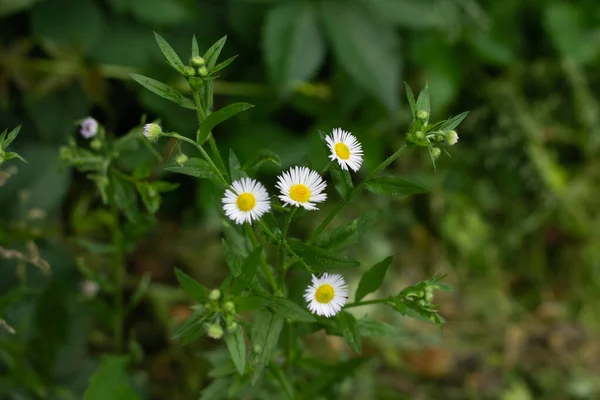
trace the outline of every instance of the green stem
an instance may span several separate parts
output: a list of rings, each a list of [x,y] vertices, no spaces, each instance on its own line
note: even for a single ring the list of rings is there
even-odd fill
[[[114,352],[119,353],[122,351],[123,343],[124,307],[123,302],[123,285],[125,278],[125,270],[122,243],[122,234],[119,225],[120,215],[114,201],[111,205],[111,211],[114,221],[112,228],[112,236],[113,244],[117,250],[114,252],[113,267],[114,293],[114,306],[115,310],[114,315]]]
[[[376,299],[372,300],[355,302],[346,304],[343,308],[350,308],[373,304],[384,303],[388,302],[391,298],[383,298],[381,299]]]
[[[275,292],[277,292],[278,287],[272,272],[267,263],[265,258],[261,254],[261,266],[265,275],[272,287]],[[260,245],[250,224],[246,223],[245,222],[244,227],[249,238],[254,248],[259,247]]]
[[[279,242],[279,240],[266,224],[265,224],[263,220],[262,219],[258,221],[259,224],[268,236],[275,242]]]
[[[192,91],[196,107],[199,128],[206,119],[206,117],[212,112],[208,109],[204,110],[200,94],[196,89]],[[228,176],[227,169],[222,158],[211,132],[208,137],[209,146],[218,166],[225,176]],[[199,143],[201,138],[199,136],[200,130],[198,130],[196,138],[196,142]],[[211,89],[211,93],[208,94],[212,98],[213,94]]]
[[[229,178],[229,173],[228,175],[227,169],[219,151],[213,136],[211,132],[208,137],[208,141],[210,149],[214,156],[218,165],[222,170],[225,175]]]
[[[321,235],[324,230],[335,217],[356,195],[360,193],[366,184],[380,173],[394,161],[409,149],[408,145],[404,145],[372,171],[372,173],[349,193],[347,197],[340,202],[327,216],[308,239],[306,244],[312,244]]]
[[[291,212],[283,228],[279,250],[279,264],[278,268],[279,272],[279,281],[280,287],[283,293],[285,286],[285,266],[286,248],[290,248],[287,244],[287,236],[289,228],[293,218],[298,210],[296,206]]]

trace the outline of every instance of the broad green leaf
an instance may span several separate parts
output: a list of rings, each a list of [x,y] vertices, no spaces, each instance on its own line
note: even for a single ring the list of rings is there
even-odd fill
[[[315,322],[314,317],[306,310],[302,308],[292,301],[286,298],[277,296],[257,294],[258,296],[267,300],[265,304],[271,311],[282,316],[282,317],[303,322]]]
[[[373,14],[360,3],[344,0],[320,1],[321,15],[337,61],[364,90],[374,96],[390,111],[395,110],[399,103],[399,94],[401,63],[398,36],[392,27]]]
[[[252,327],[251,336],[252,345],[254,349],[259,349],[260,351],[254,352],[253,357],[255,375],[254,373],[253,382],[257,381],[265,367],[267,366],[276,347],[283,327],[284,319],[282,316],[273,313],[266,309],[261,309],[256,312]]]
[[[398,337],[399,333],[397,328],[393,326],[386,323],[364,317],[357,321],[358,327],[361,337],[387,337],[394,338]]]
[[[397,196],[428,193],[430,190],[423,187],[403,179],[393,176],[387,176],[375,178],[367,182],[366,188],[373,193]]]
[[[213,129],[215,127],[219,124],[241,112],[246,111],[254,106],[248,103],[237,102],[229,105],[215,112],[210,114],[202,124],[200,128],[199,137],[199,142],[202,143],[206,140]]]
[[[198,158],[189,158],[185,165],[181,166],[175,163],[165,166],[164,169],[171,172],[188,175],[202,179],[209,179],[219,186],[225,186],[225,182],[222,181],[216,173],[212,166],[205,160]]]
[[[230,148],[229,157],[229,164],[230,174],[232,181],[236,181],[249,176],[246,173],[242,168],[240,163],[234,151]]]
[[[416,118],[416,111],[417,111],[415,99],[414,94],[412,90],[409,85],[405,82],[404,82],[406,93],[407,98],[409,105],[413,118]]]
[[[195,109],[194,102],[175,89],[168,85],[148,77],[134,73],[128,74],[138,83],[154,93],[183,107],[189,109]]]
[[[225,68],[233,62],[233,61],[239,56],[235,55],[220,63],[214,66],[214,68],[210,69],[208,73],[213,74]]]
[[[196,57],[200,55],[199,53],[199,49],[198,42],[194,33],[192,40],[192,48],[191,55],[192,57]]]
[[[315,246],[305,244],[295,239],[291,239],[288,241],[290,246],[298,256],[304,259],[304,260],[309,266],[321,269],[326,271],[333,269],[356,267],[360,265],[359,262],[348,258],[336,252],[319,248]]]
[[[245,164],[243,168],[250,176],[254,176],[257,172],[261,165],[267,163],[272,163],[277,166],[281,167],[281,159],[277,154],[270,150],[259,150],[257,156],[253,159]]]
[[[232,287],[232,291],[234,294],[238,294],[245,288],[249,289],[255,286],[254,283],[257,278],[257,271],[263,249],[260,246],[256,248],[247,256],[242,265],[240,274],[235,281]]]
[[[236,252],[234,247],[230,246],[223,238],[222,241],[226,263],[227,263],[233,276],[237,277],[241,274],[242,270],[243,259],[241,255]]]
[[[266,17],[262,41],[266,65],[272,82],[285,89],[290,89],[298,83],[312,79],[322,63],[325,55],[325,49],[322,36],[319,31],[318,22],[313,3],[304,1],[289,1],[280,3],[270,9]]]
[[[372,227],[382,214],[382,210],[374,210],[364,213],[348,224],[340,226],[332,230],[321,235],[315,244],[318,247],[336,250],[344,249],[356,242],[358,242],[360,235]]]
[[[421,91],[417,99],[416,106],[417,111],[426,111],[429,115],[431,111],[430,100],[429,88],[427,82],[426,82],[425,86]]]
[[[228,332],[225,336],[225,341],[233,362],[239,374],[242,376],[244,375],[246,366],[246,344],[244,338],[242,326],[238,326],[233,332]]]
[[[0,143],[0,148],[5,149],[12,143],[19,133],[21,128],[21,124],[8,133],[5,140]]]
[[[137,400],[139,398],[129,386],[126,369],[129,360],[128,356],[105,355],[102,359],[100,365],[90,379],[90,383],[83,396],[83,400],[104,400],[108,399],[121,400]]]
[[[173,68],[183,74],[185,66],[175,51],[162,36],[155,32],[154,31],[155,38],[161,50],[167,61]]]
[[[175,268],[175,273],[178,280],[181,286],[186,293],[195,300],[200,303],[202,303],[206,301],[208,297],[208,289],[186,274],[177,268]]]
[[[206,52],[203,57],[206,63],[208,69],[213,68],[216,64],[216,62],[227,40],[227,36],[224,36],[211,46]]]
[[[361,337],[357,321],[353,315],[345,311],[341,311],[336,317],[340,331],[348,344],[359,355],[361,351]]]
[[[383,282],[387,270],[391,264],[393,256],[391,256],[376,264],[363,274],[356,291],[355,297],[355,301],[359,301],[365,297],[366,295],[375,291],[380,287]]]
[[[439,129],[440,130],[444,131],[448,130],[452,130],[459,126],[461,122],[465,119],[469,112],[467,111],[466,111],[449,119],[442,124]]]

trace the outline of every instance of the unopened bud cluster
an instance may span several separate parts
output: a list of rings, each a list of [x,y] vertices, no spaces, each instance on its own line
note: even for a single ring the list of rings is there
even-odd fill
[[[195,56],[190,59],[190,64],[184,69],[184,74],[189,77],[205,77],[209,75],[204,58],[199,56]]]
[[[238,328],[238,324],[235,321],[236,310],[235,305],[232,301],[227,300],[222,297],[222,292],[218,289],[214,289],[208,293],[208,302],[203,306],[207,313],[208,320],[213,321],[203,325],[205,331],[208,336],[214,339],[221,339],[226,332],[233,332]]]

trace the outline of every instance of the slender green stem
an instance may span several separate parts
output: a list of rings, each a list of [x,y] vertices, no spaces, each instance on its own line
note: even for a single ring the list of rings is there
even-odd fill
[[[227,169],[219,151],[213,136],[211,132],[208,137],[208,141],[210,149],[214,156],[218,165],[222,170],[225,175],[229,178],[229,173],[228,175]]]
[[[267,235],[271,239],[275,242],[279,242],[279,240],[262,219],[258,221],[258,222],[261,227]]]
[[[410,148],[406,145],[404,145],[372,171],[367,178],[358,185],[331,211],[308,239],[306,244],[312,244],[321,235],[324,230],[335,217],[356,195],[360,193],[366,184],[380,173],[388,166],[399,157],[406,152]]]
[[[279,250],[279,264],[278,268],[279,272],[279,282],[281,290],[283,291],[285,287],[285,265],[286,249],[290,247],[287,244],[287,236],[290,225],[298,209],[296,206],[290,213],[282,231],[281,240]]]
[[[203,105],[200,94],[196,89],[192,91],[196,107],[199,128],[206,119],[206,118],[211,112],[209,109],[205,110],[204,107],[208,105]],[[228,176],[227,169],[222,158],[212,134],[209,134],[208,139],[209,146],[218,165],[220,169],[225,176]],[[200,139],[199,134],[200,132],[199,129],[196,138],[196,142],[199,143]],[[212,89],[209,95],[212,99]]]
[[[120,216],[114,201],[111,205],[111,213],[113,217],[114,223],[111,227],[113,244],[116,249],[114,254],[113,265],[114,295],[114,346],[114,352],[121,353],[123,346],[123,328],[125,315],[124,315],[123,292],[123,286],[125,278],[125,272],[122,235],[119,225]]]
[[[261,266],[265,275],[272,287],[275,292],[277,292],[278,287],[272,272],[267,263],[265,258],[261,254]],[[246,223],[245,222],[244,227],[246,232],[254,248],[259,247],[260,245],[250,224]]]
[[[195,90],[192,91],[196,107],[197,115],[199,126],[203,123],[206,118],[206,116],[203,105],[202,104],[199,92]]]
[[[384,303],[388,302],[391,298],[383,298],[381,299],[376,299],[372,300],[355,302],[346,304],[343,308],[350,308],[373,304]]]

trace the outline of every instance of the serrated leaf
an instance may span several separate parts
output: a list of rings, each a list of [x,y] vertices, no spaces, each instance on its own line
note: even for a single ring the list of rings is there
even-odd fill
[[[199,138],[199,143],[202,143],[206,140],[213,129],[215,127],[219,124],[241,112],[248,110],[254,106],[248,103],[238,102],[229,105],[209,115],[200,127]]]
[[[439,130],[443,131],[448,130],[452,130],[459,126],[466,117],[470,111],[466,111],[449,119],[446,121],[440,126]]]
[[[375,291],[380,287],[384,280],[387,270],[391,264],[393,257],[391,256],[376,264],[363,274],[355,294],[355,301],[357,302],[363,299],[366,295]]]
[[[138,83],[154,93],[183,107],[189,109],[195,109],[194,102],[175,89],[168,85],[154,79],[135,73],[128,74]]]
[[[225,184],[217,174],[212,166],[205,160],[198,158],[189,158],[183,166],[174,163],[164,167],[164,169],[171,172],[183,174],[202,179],[209,179],[219,186],[225,186]]]
[[[348,344],[357,354],[361,354],[361,337],[357,322],[353,315],[345,311],[341,311],[336,318],[339,328],[343,336]]]
[[[361,3],[344,0],[331,0],[320,2],[322,20],[324,24],[337,61],[362,88],[376,98],[391,111],[397,108],[399,101],[398,91],[400,80],[401,65],[400,60],[399,37],[392,27],[367,10]]]
[[[426,111],[429,115],[431,111],[430,108],[430,96],[429,92],[428,83],[426,82],[425,86],[420,92],[416,103],[416,107],[417,111]]]
[[[195,280],[185,273],[177,268],[175,268],[175,274],[183,290],[191,297],[199,303],[202,303],[206,301],[208,297],[208,289]]]
[[[246,366],[246,344],[244,338],[242,326],[238,326],[233,332],[228,332],[225,336],[225,341],[230,354],[232,360],[239,374],[242,376],[244,375]]]
[[[225,68],[233,62],[238,56],[239,55],[235,55],[220,63],[214,66],[214,68],[210,69],[209,72],[211,75]]]
[[[129,360],[129,356],[121,356],[111,355],[102,357],[100,365],[90,379],[90,383],[83,396],[83,400],[103,400],[107,399],[124,400],[135,400],[140,399],[130,387],[126,370]]]
[[[158,34],[159,33],[154,32],[155,38],[160,48],[168,63],[176,70],[181,73],[184,73],[185,66],[175,51],[163,37]]]
[[[252,381],[256,382],[271,359],[273,353],[276,348],[283,326],[284,320],[282,316],[273,313],[266,309],[261,309],[255,313],[254,321],[252,326],[251,337],[254,348],[259,347],[260,351],[254,354],[254,369],[255,373]]]
[[[243,170],[239,161],[234,151],[230,148],[229,157],[229,166],[230,174],[232,181],[236,181],[240,179],[248,177],[247,173]]]
[[[266,17],[262,41],[265,60],[271,81],[284,89],[291,89],[295,84],[312,79],[322,63],[325,55],[324,43],[318,27],[317,16],[312,3],[303,1],[293,1],[289,2],[282,2],[271,8]]]
[[[273,312],[280,315],[285,318],[303,322],[315,322],[315,318],[306,310],[302,308],[292,301],[287,298],[265,294],[256,294],[260,297],[266,299],[266,306]]]
[[[405,82],[404,82],[406,93],[407,98],[411,112],[413,118],[416,118],[416,111],[417,111],[415,99],[414,94],[412,90],[409,85]]]
[[[335,269],[356,267],[361,264],[357,261],[353,260],[341,255],[337,252],[319,248],[315,246],[305,244],[293,238],[288,241],[290,246],[298,256],[302,258],[309,266],[318,268],[324,271]]]
[[[206,52],[203,57],[206,63],[208,70],[214,67],[223,48],[227,40],[227,36],[224,36],[212,45]]]
[[[192,40],[192,45],[191,56],[193,57],[197,57],[201,54],[199,54],[199,49],[198,42],[194,33]]]
[[[387,176],[375,178],[367,182],[366,189],[374,193],[397,196],[428,193],[429,189],[423,187],[395,176]]]

